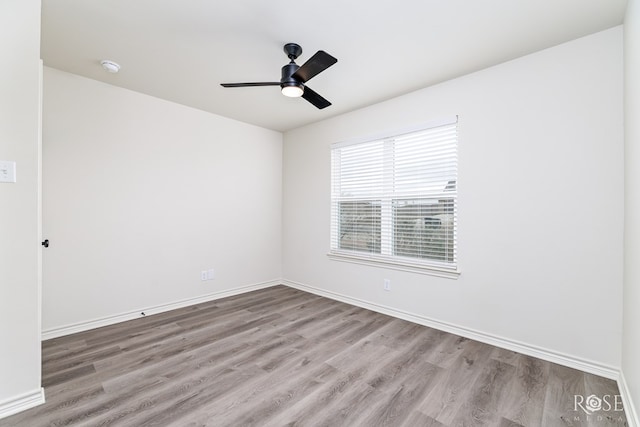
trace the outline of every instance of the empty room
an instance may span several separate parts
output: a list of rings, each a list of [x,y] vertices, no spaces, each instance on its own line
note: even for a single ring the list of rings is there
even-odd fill
[[[0,76],[0,426],[627,426],[640,427],[640,27],[640,0],[500,0],[294,3],[281,1],[73,0],[3,0],[0,5],[3,64]]]

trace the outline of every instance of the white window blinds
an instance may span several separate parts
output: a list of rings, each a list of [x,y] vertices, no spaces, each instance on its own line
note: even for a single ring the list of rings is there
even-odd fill
[[[332,145],[331,240],[331,253],[396,263],[455,270],[457,266],[456,251],[457,204],[457,118],[453,117],[410,132],[363,142],[341,143]]]

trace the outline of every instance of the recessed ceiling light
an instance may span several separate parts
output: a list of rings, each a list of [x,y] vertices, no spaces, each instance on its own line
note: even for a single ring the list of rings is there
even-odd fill
[[[118,73],[120,69],[120,65],[110,60],[103,60],[102,59],[101,64],[104,70],[111,73]]]

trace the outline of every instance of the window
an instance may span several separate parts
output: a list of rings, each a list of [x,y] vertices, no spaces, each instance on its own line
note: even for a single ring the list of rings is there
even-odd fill
[[[358,142],[337,143],[332,146],[331,239],[330,256],[339,259],[420,271],[450,276],[457,276],[456,239],[457,217],[457,116],[393,136]]]

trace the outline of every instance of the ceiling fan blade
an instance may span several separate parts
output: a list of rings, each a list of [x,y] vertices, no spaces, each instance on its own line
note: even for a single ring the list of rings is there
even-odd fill
[[[337,62],[337,59],[325,52],[321,50],[317,52],[294,73],[293,73],[292,77],[299,81],[304,83],[331,66]]]
[[[331,103],[316,92],[312,90],[307,86],[305,86],[304,91],[302,95],[302,99],[303,98],[315,106],[319,109],[323,109],[331,105]]]
[[[281,82],[251,82],[247,83],[221,83],[221,87],[222,86],[226,88],[243,87],[249,87],[270,86],[280,86]]]

